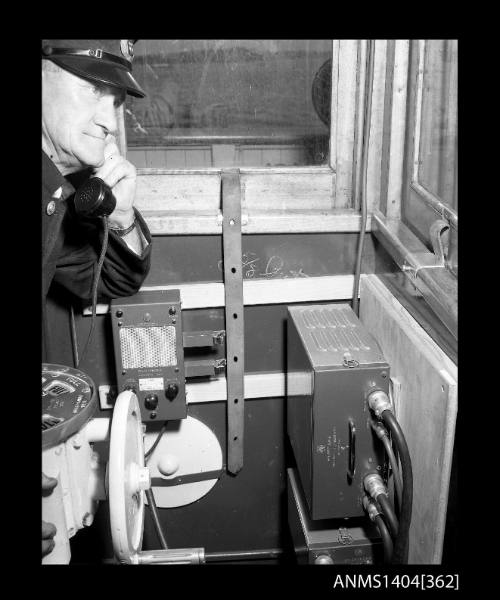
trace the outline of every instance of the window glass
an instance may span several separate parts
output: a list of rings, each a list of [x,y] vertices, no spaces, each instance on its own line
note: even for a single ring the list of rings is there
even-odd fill
[[[426,40],[422,97],[421,132],[419,155],[419,166],[418,181],[447,205],[456,209],[457,183],[457,40]]]
[[[238,166],[263,167],[267,166],[326,165],[329,158],[329,138],[332,40],[139,40],[134,47],[134,75],[147,94],[145,99],[128,98],[125,110],[128,158],[138,167],[191,168]]]

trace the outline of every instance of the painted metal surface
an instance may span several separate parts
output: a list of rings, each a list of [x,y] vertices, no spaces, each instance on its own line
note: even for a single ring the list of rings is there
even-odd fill
[[[268,234],[242,235],[242,254],[241,258],[244,279],[299,278],[326,275],[352,274],[354,270],[358,235],[356,233]],[[143,286],[173,285],[183,283],[214,281],[223,282],[222,249],[222,237],[215,235],[191,236],[173,236],[154,236],[153,241],[154,249],[151,270]],[[374,250],[371,235],[367,235],[363,264],[363,272],[373,272]]]
[[[172,547],[205,547],[206,553],[260,550],[264,548],[284,548],[288,540],[286,516],[286,480],[287,450],[285,432],[286,414],[283,397],[250,400],[245,409],[245,467],[235,478],[224,473],[215,487],[203,498],[187,506],[169,509],[159,509],[161,521]],[[326,234],[243,235],[242,252],[251,261],[258,257],[258,261],[247,265],[248,274],[261,279],[280,277],[272,268],[275,263],[293,282],[294,273],[303,280],[301,272],[310,276],[352,274],[355,258],[357,235],[353,233]],[[145,285],[158,285],[207,281],[222,281],[222,241],[220,236],[156,236],[154,240],[153,264]],[[262,305],[245,307],[245,373],[283,372],[286,364],[286,305]],[[115,383],[112,333],[108,315],[98,315],[91,346],[82,368],[98,385]],[[111,557],[114,553],[108,538],[109,524],[108,502],[102,502],[96,515],[94,525],[72,538],[72,562],[90,563]],[[71,325],[62,299],[56,303],[52,301],[49,309],[55,331],[54,361],[64,364],[73,364],[68,332]],[[226,444],[227,418],[224,401],[188,405],[188,415],[198,418],[214,431],[222,447]],[[183,310],[183,331],[220,330],[225,329],[223,308]],[[148,511],[146,511],[143,549],[158,549],[158,540]],[[77,305],[75,309],[77,336],[80,345],[87,339],[90,323]],[[368,235],[362,272],[372,272],[375,265],[375,253],[372,236]],[[225,347],[217,345],[210,354],[210,359],[224,358]],[[199,358],[196,349],[186,349],[186,361]],[[265,275],[267,265],[274,255],[284,260],[281,266],[273,259]]]
[[[370,428],[370,415],[366,405],[366,396],[369,389],[382,389],[388,393],[389,367],[376,341],[361,323],[347,304],[295,306],[289,308],[287,353],[288,357],[287,380],[287,429],[296,460],[298,471],[312,520],[364,516],[365,512],[362,506],[364,476],[372,472],[385,476],[383,447]],[[290,376],[293,372],[311,376],[310,393],[305,393],[303,384],[297,389]]]
[[[229,472],[235,474],[239,472],[243,466],[244,414],[244,321],[243,295],[241,223],[241,192],[239,170],[222,171],[222,192],[224,272],[225,297],[226,338],[227,420],[228,418],[227,467]]]
[[[223,472],[218,482],[202,499],[186,506],[165,510],[160,508],[160,518],[170,547],[202,546],[207,553],[258,550],[265,548],[282,548],[286,542],[287,531],[286,518],[286,455],[284,431],[284,399],[278,398],[267,400],[253,400],[245,406],[245,445],[253,450],[245,455],[245,465],[236,478]],[[223,449],[226,442],[226,415],[224,402],[188,406],[189,415],[201,421],[215,433]],[[158,542],[150,515],[146,512],[143,549],[158,548]]]
[[[158,508],[169,508],[187,505],[198,500],[208,493],[215,485],[222,472],[223,460],[222,451],[217,438],[210,428],[197,419],[189,416],[184,420],[170,421],[160,441],[148,458],[147,465],[150,471],[155,502]],[[153,446],[159,433],[146,433],[145,446],[146,450]]]

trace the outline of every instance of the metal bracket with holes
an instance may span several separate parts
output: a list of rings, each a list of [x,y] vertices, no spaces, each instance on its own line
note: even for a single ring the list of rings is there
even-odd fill
[[[244,403],[244,313],[243,296],[241,218],[241,193],[239,169],[222,170],[221,182],[222,186],[222,208],[223,220],[222,224],[225,300],[226,346],[227,414],[228,423],[227,440],[227,466],[230,473],[235,474],[239,472],[243,465]]]

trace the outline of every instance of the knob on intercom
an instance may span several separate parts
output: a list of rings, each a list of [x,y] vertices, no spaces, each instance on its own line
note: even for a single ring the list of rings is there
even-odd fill
[[[177,395],[179,391],[179,386],[175,383],[169,383],[165,391],[165,394],[168,399],[173,400]]]
[[[149,410],[156,410],[156,409],[158,405],[158,396],[155,394],[151,394],[147,396],[146,397],[144,403],[146,408]]]

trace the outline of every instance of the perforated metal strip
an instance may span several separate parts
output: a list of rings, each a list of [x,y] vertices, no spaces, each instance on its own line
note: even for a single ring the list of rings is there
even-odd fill
[[[244,405],[244,324],[242,262],[240,169],[222,171],[223,250],[225,295],[226,343],[227,416],[228,420],[227,445],[227,467],[229,472],[235,474],[240,471],[243,465]]]

